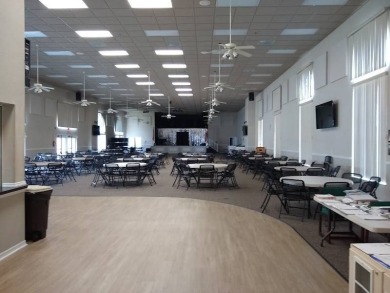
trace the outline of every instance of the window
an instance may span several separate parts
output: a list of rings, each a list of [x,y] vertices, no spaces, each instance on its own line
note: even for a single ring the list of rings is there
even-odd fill
[[[100,151],[104,149],[106,149],[106,126],[104,118],[102,114],[103,113],[98,113],[98,124],[100,128],[100,135],[96,137],[98,138],[97,145],[98,151]]]
[[[262,120],[258,120],[258,137],[257,146],[263,146],[263,120],[261,119]]]
[[[77,138],[72,136],[68,136],[58,135],[56,141],[56,148],[57,154],[75,153],[77,150]]]
[[[389,22],[389,13],[385,12],[350,36],[348,37],[349,71],[351,83],[353,87],[352,124],[352,172],[361,173],[365,180],[372,176],[379,176],[383,179],[381,183],[385,184],[386,172],[387,144],[387,114],[388,77],[387,74],[390,54],[388,46]]]
[[[297,80],[297,93],[300,105],[301,104],[312,100],[314,96],[314,87],[313,68],[313,64],[311,64],[298,73]]]

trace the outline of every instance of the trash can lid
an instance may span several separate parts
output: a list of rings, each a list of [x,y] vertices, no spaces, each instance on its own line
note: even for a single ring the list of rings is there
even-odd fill
[[[27,190],[26,188],[26,192],[32,193],[36,193],[45,191],[52,190],[52,187],[48,186],[36,185],[28,185]]]

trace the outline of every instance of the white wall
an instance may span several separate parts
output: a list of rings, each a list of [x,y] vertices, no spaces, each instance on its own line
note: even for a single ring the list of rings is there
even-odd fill
[[[256,100],[263,99],[264,143],[268,153],[272,154],[274,143],[274,114],[281,114],[281,127],[282,131],[281,146],[282,155],[298,158],[299,148],[299,107],[296,95],[296,74],[312,62],[315,78],[315,93],[314,100],[307,105],[313,114],[310,119],[303,119],[301,123],[309,123],[309,132],[307,136],[312,146],[312,157],[308,159],[309,164],[312,160],[322,161],[326,155],[333,156],[333,165],[341,165],[342,168],[339,175],[346,171],[350,171],[351,162],[352,96],[352,89],[347,76],[347,62],[346,53],[348,36],[382,11],[390,2],[385,0],[371,0],[318,45],[300,58],[301,59],[264,90],[263,94],[256,96]],[[315,106],[330,100],[336,101],[338,108],[337,114],[338,120],[336,128],[317,130],[314,124]],[[281,104],[280,109],[275,108],[275,103],[272,99],[277,88],[281,88]],[[390,199],[389,187],[381,186],[378,191],[378,197]],[[387,171],[389,177],[390,167]]]
[[[143,149],[149,148],[155,144],[154,129],[155,121],[154,116],[155,118],[155,113],[151,111],[147,113],[143,113],[143,111],[134,111],[129,114],[129,117],[125,123],[126,127],[126,131],[124,136],[129,138],[134,137],[142,137],[142,145]]]

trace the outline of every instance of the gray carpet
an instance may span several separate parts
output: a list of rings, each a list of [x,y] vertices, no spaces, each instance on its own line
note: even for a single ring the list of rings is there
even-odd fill
[[[197,188],[193,185],[187,190],[184,182],[179,188],[172,187],[175,177],[170,175],[172,163],[167,160],[167,165],[160,169],[160,174],[155,176],[157,184],[150,186],[146,180],[142,186],[114,187],[104,187],[103,184],[99,184],[95,187],[91,185],[94,174],[76,176],[77,182],[65,181],[63,184],[53,185],[53,196],[134,196],[157,197],[175,197],[199,199],[220,202],[234,205],[258,211],[266,193],[262,190],[263,180],[252,179],[252,174],[247,174],[240,169],[236,169],[236,177],[240,188],[236,189],[223,186],[217,189],[205,188]],[[282,215],[280,220],[286,223],[292,227],[327,261],[346,279],[348,279],[348,256],[350,243],[357,242],[353,239],[336,239],[332,240],[332,244],[325,242],[324,248],[320,246],[321,238],[318,233],[318,219],[312,219],[305,218],[302,222],[300,217],[286,215]],[[272,197],[264,214],[273,217],[278,218],[280,205],[280,201],[275,197]],[[380,235],[371,234],[369,242],[387,242],[387,238]],[[357,233],[359,233],[359,227],[354,227]],[[312,206],[313,211],[315,208],[315,202]]]

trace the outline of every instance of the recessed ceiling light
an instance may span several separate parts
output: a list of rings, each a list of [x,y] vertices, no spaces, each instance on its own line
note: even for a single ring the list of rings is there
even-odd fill
[[[95,68],[91,65],[67,65],[71,68],[78,69],[93,68]]]
[[[269,54],[292,54],[296,52],[296,49],[271,49],[266,52]]]
[[[193,96],[193,94],[191,93],[179,93],[178,96]]]
[[[104,56],[127,56],[130,54],[127,51],[123,50],[107,50],[103,51],[99,51],[100,54]]]
[[[39,68],[39,69],[43,68],[47,68],[47,66],[41,65],[31,65],[30,68]]]
[[[28,38],[38,38],[47,37],[47,35],[46,35],[40,31],[26,31],[24,34],[25,37]]]
[[[153,82],[148,82],[150,81],[146,82],[136,82],[137,85],[155,85],[155,83]]]
[[[175,90],[179,92],[188,92],[193,90],[190,88],[176,88]]]
[[[61,0],[63,1],[57,0],[39,0],[40,2],[48,8],[51,9],[77,9],[88,8],[88,6],[81,0]]]
[[[175,75],[168,75],[169,78],[189,78],[189,75],[183,74],[179,74]]]
[[[148,78],[148,75],[144,74],[128,74],[127,77],[130,78]]]
[[[214,31],[214,35],[225,36],[229,36],[230,34],[230,30],[228,29],[215,29]],[[231,31],[231,35],[246,35],[248,30],[246,29],[232,29]]]
[[[191,85],[191,83],[189,82],[172,82],[172,85],[178,86]]]
[[[179,55],[183,55],[183,50],[155,50],[155,54],[158,55],[163,55],[170,56],[170,55],[174,56]]]
[[[162,67],[168,69],[180,69],[187,68],[186,64],[162,64]]]
[[[154,97],[160,96],[164,96],[164,94],[160,93],[151,93],[150,96],[156,96]]]
[[[104,38],[113,37],[113,36],[109,31],[105,30],[78,30],[80,31],[75,31],[80,37],[87,38]]]
[[[64,83],[67,85],[82,85],[82,83],[78,83],[74,82],[75,83]]]
[[[311,35],[315,34],[318,30],[317,28],[305,28],[301,29],[284,29],[281,33],[281,35]]]
[[[125,69],[132,69],[139,68],[141,67],[137,64],[116,64],[115,66],[116,68]]]
[[[283,65],[281,64],[259,64],[256,66],[261,67],[280,67]]]
[[[145,30],[145,32],[146,36],[150,37],[159,36],[157,37],[164,36],[162,37],[175,36],[179,36],[179,34],[178,30]]]
[[[347,0],[304,0],[302,4],[303,5],[321,6],[330,5],[344,5],[349,1]]]
[[[208,0],[202,0],[198,2],[200,3],[199,4],[202,6],[208,6],[212,3]]]
[[[109,76],[105,75],[87,75],[88,78],[106,78]]]
[[[47,75],[47,77],[54,78],[66,78],[69,76],[63,75]]]
[[[235,0],[231,1],[231,6],[233,7],[252,6],[259,6],[260,0],[241,0],[233,1]],[[230,5],[230,1],[228,0],[217,0],[216,3],[216,7],[229,7]]]
[[[129,4],[130,4],[131,8],[136,9],[155,9],[168,8],[172,8],[172,4],[171,0],[147,0],[149,1],[141,0],[128,0]]]
[[[49,56],[74,56],[74,53],[70,51],[45,51],[43,52]]]

